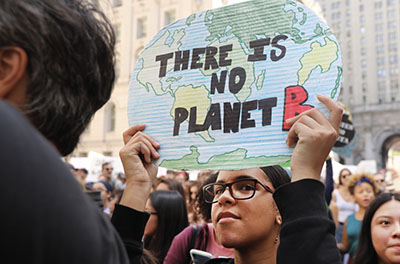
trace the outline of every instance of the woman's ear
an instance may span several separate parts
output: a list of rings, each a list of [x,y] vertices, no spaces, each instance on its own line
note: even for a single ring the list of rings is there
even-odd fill
[[[9,46],[0,48],[0,98],[11,102],[16,104],[23,103],[26,95],[26,90],[28,83],[27,65],[28,61],[28,57],[26,53],[22,48],[13,46]]]
[[[276,223],[279,225],[283,224],[282,223],[282,219],[280,214],[279,212],[276,216]]]

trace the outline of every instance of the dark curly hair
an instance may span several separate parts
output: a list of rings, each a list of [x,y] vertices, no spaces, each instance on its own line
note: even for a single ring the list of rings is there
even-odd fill
[[[105,104],[110,98],[115,77],[114,66],[115,56],[114,52],[115,40],[115,35],[111,25],[103,13],[98,10],[94,5],[85,0],[0,0],[0,49],[9,46],[16,46],[21,48],[27,53],[28,59],[27,72],[29,76],[29,84],[27,88],[27,103],[20,107],[40,132],[55,145],[62,155],[70,154],[78,143],[80,136],[87,126],[95,112]]]

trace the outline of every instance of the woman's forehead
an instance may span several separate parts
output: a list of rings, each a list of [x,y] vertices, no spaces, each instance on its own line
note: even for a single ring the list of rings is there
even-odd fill
[[[230,182],[242,177],[246,176],[247,177],[256,179],[264,183],[269,181],[264,172],[259,168],[254,168],[252,169],[248,169],[232,171],[220,171],[217,178],[217,182]]]

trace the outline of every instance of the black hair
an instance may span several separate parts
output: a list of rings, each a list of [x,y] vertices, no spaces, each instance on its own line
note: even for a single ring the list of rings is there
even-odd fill
[[[372,243],[371,232],[371,222],[374,215],[379,208],[384,204],[389,201],[394,200],[400,201],[400,194],[387,193],[383,193],[379,195],[373,200],[367,209],[363,218],[361,230],[355,258],[354,260],[354,264],[378,264],[378,257]]]
[[[107,165],[112,164],[109,162],[106,162],[102,163],[102,170],[104,170],[104,167]]]
[[[199,189],[199,191],[196,197],[196,203],[198,210],[202,217],[205,222],[210,222],[211,220],[211,212],[212,204],[210,203],[205,202],[204,195],[204,194],[202,190],[204,186],[211,183],[215,183],[218,175],[218,173],[214,173],[207,177],[202,185]]]
[[[160,263],[162,263],[168,251],[174,237],[189,225],[188,221],[185,201],[181,194],[175,191],[169,191],[161,190],[152,192],[149,197],[153,207],[155,209],[158,218],[157,229],[154,235],[150,236],[145,236],[144,241],[144,247],[152,252],[153,255],[156,256]]]
[[[27,99],[24,105],[19,106],[43,135],[56,146],[60,153],[65,156],[73,151],[77,144],[80,136],[87,126],[95,112],[107,102],[110,98],[115,77],[114,67],[115,57],[114,51],[115,41],[115,36],[112,26],[103,13],[87,0],[32,0],[26,1],[0,0],[0,49],[9,46],[16,46],[22,48],[26,53],[28,57],[27,73],[29,77],[29,83],[27,89]]]
[[[280,186],[285,184],[290,183],[291,180],[286,170],[284,169],[279,165],[275,165],[271,166],[261,167],[261,168],[268,178],[272,184],[275,190]]]

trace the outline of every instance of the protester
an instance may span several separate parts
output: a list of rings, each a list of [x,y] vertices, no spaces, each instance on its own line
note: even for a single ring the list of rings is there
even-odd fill
[[[189,223],[192,224],[199,224],[201,220],[199,215],[197,214],[196,209],[196,203],[197,199],[196,198],[200,189],[201,185],[201,183],[197,181],[189,181],[186,190],[187,195],[187,199],[186,199],[188,215]]]
[[[370,205],[367,210],[363,219],[359,242],[358,244],[356,257],[353,264],[378,264],[382,263],[389,264],[396,264],[400,263],[400,194],[384,193],[376,198]]]
[[[167,254],[164,260],[164,264],[188,264],[192,261],[189,253],[191,249],[198,249],[212,254],[214,256],[218,256],[233,257],[233,250],[224,247],[215,240],[215,235],[212,223],[211,222],[211,204],[205,202],[203,192],[199,191],[194,201],[195,206],[194,210],[199,212],[199,216],[203,219],[204,223],[202,224],[189,226],[176,236],[175,237]],[[200,189],[202,189],[205,185],[216,182],[217,174],[213,174],[206,178]]]
[[[164,177],[161,177],[157,179],[154,190],[166,190],[175,191],[181,194],[182,197],[186,197],[184,189],[182,185],[177,181],[176,180]]]
[[[372,176],[368,174],[353,174],[349,180],[348,184],[348,188],[359,208],[357,212],[348,216],[344,224],[343,229],[343,234],[341,242],[337,244],[339,249],[343,254],[349,252],[351,259],[354,259],[358,243],[361,228],[361,224],[365,214],[365,212],[370,203],[374,200],[377,189]]]
[[[184,198],[178,193],[174,191],[166,191],[156,191],[151,193],[146,205],[146,211],[151,214],[148,222],[147,222],[144,233],[144,248],[150,251],[157,259],[158,263],[162,263],[166,255],[174,237],[184,229],[188,224],[187,213]]]
[[[217,238],[225,247],[233,247],[235,251],[234,263],[340,263],[340,257],[336,245],[334,234],[334,223],[328,217],[325,201],[323,184],[319,180],[323,164],[337,138],[342,111],[341,107],[330,98],[318,95],[318,99],[326,105],[330,111],[329,121],[319,110],[314,108],[286,121],[291,127],[288,134],[287,143],[290,147],[297,142],[291,160],[292,182],[275,189],[262,170],[258,169],[220,172],[217,182],[227,184],[244,176],[251,179],[255,186],[253,186],[254,196],[249,200],[236,200],[228,190],[222,189],[213,205],[212,216]],[[131,227],[123,226],[121,222],[130,223],[130,226],[139,224],[146,220],[147,216],[143,211],[145,203],[151,189],[152,183],[156,176],[157,168],[151,161],[159,158],[158,149],[161,145],[143,132],[145,125],[136,125],[127,130],[124,134],[124,140],[125,146],[121,149],[120,154],[127,178],[133,177],[132,183],[138,192],[125,193],[121,200],[123,206],[124,214],[120,213],[117,218],[113,217],[113,222],[120,223],[116,226],[122,236],[130,256],[140,256],[140,238],[135,232],[127,232]],[[216,259],[209,263],[227,263],[233,260],[225,259]],[[273,190],[274,200],[268,189]]]
[[[386,188],[385,175],[381,173],[377,173],[375,174],[374,175],[374,179],[375,183],[378,188],[378,195],[382,193],[386,192]]]
[[[115,187],[117,180],[117,179],[113,177],[113,165],[109,162],[104,162],[102,165],[101,175],[97,178],[100,180],[106,181],[107,183],[111,185],[112,188],[116,188]]]
[[[332,195],[332,199],[330,205],[331,212],[337,228],[336,233],[336,238],[338,242],[341,242],[343,230],[343,226],[345,221],[349,215],[354,214],[358,210],[358,206],[354,201],[353,197],[348,188],[347,184],[348,180],[352,174],[350,170],[344,167],[339,173],[338,179],[339,183],[338,187],[333,191]]]

